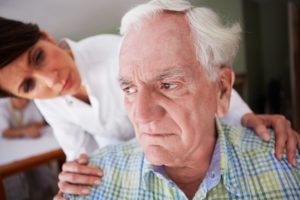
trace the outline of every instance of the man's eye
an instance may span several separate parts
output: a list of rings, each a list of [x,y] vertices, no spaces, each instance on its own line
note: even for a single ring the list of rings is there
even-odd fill
[[[45,57],[45,54],[43,50],[39,49],[35,52],[33,60],[36,65],[40,65],[43,61]]]
[[[134,87],[127,87],[122,90],[126,93],[125,94],[129,95],[137,92],[137,89]]]
[[[32,89],[33,91],[34,85],[34,80],[32,79],[28,79],[24,81],[23,85],[23,89],[24,93],[27,93],[31,91]]]
[[[177,86],[177,84],[171,83],[162,83],[161,85],[161,89],[175,89]]]

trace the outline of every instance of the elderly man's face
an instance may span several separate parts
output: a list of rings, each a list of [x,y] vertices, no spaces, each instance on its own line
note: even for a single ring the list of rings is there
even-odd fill
[[[199,152],[199,145],[204,145],[207,140],[215,136],[215,125],[214,118],[218,108],[218,101],[219,91],[216,83],[207,80],[206,73],[197,61],[189,28],[185,20],[183,15],[173,14],[161,14],[141,25],[139,30],[131,30],[126,36],[122,45],[120,56],[120,68],[119,77],[121,87],[125,94],[125,105],[130,119],[134,126],[136,132],[136,136],[145,153],[147,160],[156,165],[179,166],[185,164],[198,155],[206,152]]]

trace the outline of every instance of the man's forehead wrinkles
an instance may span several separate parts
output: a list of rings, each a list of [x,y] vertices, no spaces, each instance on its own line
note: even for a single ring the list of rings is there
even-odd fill
[[[164,77],[173,76],[180,76],[187,75],[189,70],[186,70],[190,68],[183,66],[185,65],[178,66],[180,65],[172,65],[172,66],[165,68],[162,72],[160,76],[166,76]]]
[[[148,82],[157,81],[166,79],[171,78],[182,78],[187,77],[191,75],[190,71],[188,67],[180,66],[171,66],[165,68],[161,70],[156,70],[152,68],[148,67],[145,68],[140,70],[130,70],[122,71],[124,72],[120,75],[119,82],[122,83],[126,83],[134,80],[135,78],[142,79]],[[147,71],[146,73],[144,69],[148,70]],[[144,75],[148,75],[151,74],[150,76],[146,76]]]

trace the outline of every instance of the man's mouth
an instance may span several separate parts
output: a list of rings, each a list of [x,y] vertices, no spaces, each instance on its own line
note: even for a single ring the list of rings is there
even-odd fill
[[[144,134],[148,136],[155,137],[165,137],[175,135],[172,133],[168,133],[154,132],[141,132]]]

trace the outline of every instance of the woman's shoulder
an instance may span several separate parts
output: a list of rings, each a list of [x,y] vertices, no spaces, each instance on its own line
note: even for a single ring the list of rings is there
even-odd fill
[[[101,35],[97,35],[89,37],[83,39],[78,42],[78,45],[82,47],[87,46],[92,46],[95,48],[99,49],[103,49],[103,47],[105,47],[104,50],[109,49],[108,47],[118,47],[120,43],[121,39],[122,38],[118,35],[108,34],[99,34]]]
[[[81,65],[86,69],[91,67],[87,66],[90,65],[94,68],[95,67],[100,67],[96,65],[102,64],[106,66],[109,64],[106,62],[110,62],[117,59],[118,50],[120,45],[121,39],[121,37],[117,35],[104,34],[102,35],[98,35],[86,38],[78,42],[67,41],[71,48],[77,64],[80,69]]]
[[[66,103],[63,101],[66,101],[64,97],[55,97],[57,98],[45,99],[38,99],[34,100],[34,103],[35,105],[42,114],[43,115],[45,116],[52,115],[57,117],[59,112],[60,114],[66,110]]]

